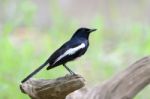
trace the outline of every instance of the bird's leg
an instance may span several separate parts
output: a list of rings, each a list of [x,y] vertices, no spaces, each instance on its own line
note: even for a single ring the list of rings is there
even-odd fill
[[[75,73],[70,69],[65,65],[67,64],[63,64],[64,67],[69,71],[71,75],[75,75]]]

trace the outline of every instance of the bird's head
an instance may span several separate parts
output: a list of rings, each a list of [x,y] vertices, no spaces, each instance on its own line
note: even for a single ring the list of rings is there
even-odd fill
[[[84,28],[79,28],[74,34],[72,37],[72,38],[77,37],[81,37],[89,39],[88,38],[90,33],[91,33],[97,30],[98,29],[94,29]]]

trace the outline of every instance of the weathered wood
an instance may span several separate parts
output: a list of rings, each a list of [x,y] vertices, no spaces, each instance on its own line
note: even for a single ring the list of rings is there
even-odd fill
[[[78,89],[79,89],[84,86],[84,80],[81,76],[77,75],[66,75],[65,77],[61,77],[56,79],[50,80],[41,79],[37,80],[35,79],[31,79],[24,83],[20,85],[20,87],[23,93],[28,94],[31,98],[32,99],[65,99],[66,96],[70,93]]]
[[[21,85],[21,87],[24,91],[26,93],[31,97],[34,99],[79,99],[131,99],[145,87],[150,83],[150,57],[146,57],[136,62],[115,76],[108,80],[92,88],[82,88],[84,85],[84,80],[82,77],[74,76],[68,76],[72,78],[63,77],[55,80],[32,80],[32,79],[24,84]],[[80,88],[80,90],[76,90]]]
[[[93,88],[91,88],[84,92],[84,93],[80,90],[77,92],[70,94],[71,95],[67,97],[71,97],[71,99],[133,99],[133,97],[137,95],[140,91],[150,83],[150,57],[146,57],[136,62],[130,66],[126,68],[126,69],[119,73],[115,76],[109,80],[104,82],[103,83],[98,85]],[[80,92],[80,97],[76,98],[77,97]]]

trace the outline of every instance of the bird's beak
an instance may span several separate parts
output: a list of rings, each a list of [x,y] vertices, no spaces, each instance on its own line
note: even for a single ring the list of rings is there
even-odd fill
[[[98,29],[90,29],[90,32],[93,32],[97,30]]]

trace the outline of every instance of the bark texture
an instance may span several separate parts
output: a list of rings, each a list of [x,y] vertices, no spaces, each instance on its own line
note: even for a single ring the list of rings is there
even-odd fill
[[[81,76],[77,75],[67,75],[65,77],[61,77],[56,79],[49,80],[47,79],[41,79],[35,80],[37,79],[31,79],[24,83],[20,85],[20,88],[23,93],[28,94],[31,98],[32,99],[65,99],[66,96],[72,92],[84,86],[84,80]]]
[[[150,57],[145,57],[143,58],[131,65],[121,72],[116,75],[110,79],[92,88],[85,88],[87,87],[82,88],[80,88],[84,86],[84,80],[82,77],[78,76],[68,76],[70,77],[69,79],[65,79],[66,77],[59,78],[55,80],[32,80],[32,79],[24,84],[21,85],[21,89],[31,97],[34,99],[79,99],[131,99],[145,87],[150,83]]]

